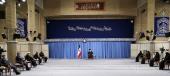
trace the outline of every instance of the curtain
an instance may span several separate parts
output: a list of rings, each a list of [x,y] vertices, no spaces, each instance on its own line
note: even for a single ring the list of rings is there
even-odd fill
[[[111,41],[105,42],[75,42],[67,41],[69,42],[65,41],[67,42],[51,42],[47,43],[49,44],[49,54],[50,58],[63,59],[76,59],[77,57],[76,55],[78,50],[79,44],[82,51],[82,55],[83,59],[87,59],[88,58],[88,54],[87,54],[90,48],[93,52],[93,54],[96,59],[104,59],[121,58],[129,58],[130,56],[130,46],[131,42],[122,42],[124,41],[117,42],[113,41],[112,43]]]

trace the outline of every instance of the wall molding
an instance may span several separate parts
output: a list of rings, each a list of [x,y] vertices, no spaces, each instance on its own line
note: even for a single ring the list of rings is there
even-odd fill
[[[152,41],[154,43],[169,43],[170,41]],[[151,43],[151,41],[140,41],[135,42],[138,44],[139,43]]]
[[[67,41],[80,41],[84,42],[95,41],[135,41],[135,39],[133,38],[65,38],[63,39],[46,39],[45,42],[57,42],[64,41],[62,42]]]

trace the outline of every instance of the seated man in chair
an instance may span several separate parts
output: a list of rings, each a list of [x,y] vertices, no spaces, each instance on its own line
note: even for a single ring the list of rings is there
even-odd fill
[[[143,55],[142,59],[141,64],[145,64],[145,61],[148,60],[148,64],[151,57],[150,52],[146,50],[146,51]]]
[[[41,64],[42,60],[39,56],[38,53],[39,52],[36,52],[33,57],[34,57],[34,59],[38,60],[38,63]]]
[[[17,53],[16,59],[16,63],[17,63],[21,65],[26,67],[26,70],[30,70],[29,66],[28,68],[28,63],[25,62],[24,57],[23,59],[20,55],[20,53]]]
[[[48,58],[46,57],[42,51],[39,53],[39,55],[44,61],[46,63]]]
[[[88,59],[93,59],[93,53],[91,49],[89,49],[88,54]]]
[[[9,69],[10,70],[13,69],[16,74],[17,75],[21,74],[20,73],[17,69],[15,65],[11,64],[8,60],[7,61],[4,54],[1,58],[0,56],[0,66],[3,66]],[[11,68],[12,69],[10,69],[10,68]]]
[[[160,54],[157,52],[156,51],[154,58],[153,58],[149,61],[149,65],[152,66],[154,66],[154,62],[157,62],[157,65],[160,60]]]
[[[2,55],[2,52],[7,52],[5,50],[0,47],[0,55]]]
[[[150,51],[146,51],[146,55],[145,59],[148,60],[148,64],[149,63],[151,56]]]
[[[25,57],[25,60],[30,61],[33,66],[36,67],[37,65],[36,61],[34,59],[30,54],[31,53],[27,53]]]
[[[159,69],[162,70],[165,68],[165,62],[170,63],[170,55],[167,51],[165,57],[159,64]]]
[[[139,58],[142,58],[143,56],[142,51],[140,51],[137,56],[136,58],[136,62],[139,62]]]

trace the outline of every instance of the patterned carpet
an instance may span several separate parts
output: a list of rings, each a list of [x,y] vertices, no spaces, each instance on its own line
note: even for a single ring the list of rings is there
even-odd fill
[[[35,68],[32,68],[31,71],[22,71],[22,74],[18,76],[169,76],[170,74],[170,70],[166,70],[162,71],[163,70],[158,70],[158,67],[149,67],[149,65],[148,64],[144,64],[136,63],[135,64],[134,59],[109,59],[103,60],[105,59],[93,60],[67,60],[63,59],[59,60],[55,59],[50,59],[48,62],[48,63],[40,65]],[[14,73],[13,76],[15,75]]]

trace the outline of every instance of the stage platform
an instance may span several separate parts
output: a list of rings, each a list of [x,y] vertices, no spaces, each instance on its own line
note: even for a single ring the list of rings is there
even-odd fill
[[[22,71],[22,74],[18,76],[169,76],[170,74],[170,70],[163,70],[163,71],[158,69],[158,67],[149,67],[149,65],[148,64],[144,64],[136,63],[134,59],[107,59],[89,60],[80,60],[72,59],[74,60],[56,59],[50,59],[47,64],[39,65],[35,68],[31,68],[33,69],[30,71]]]

